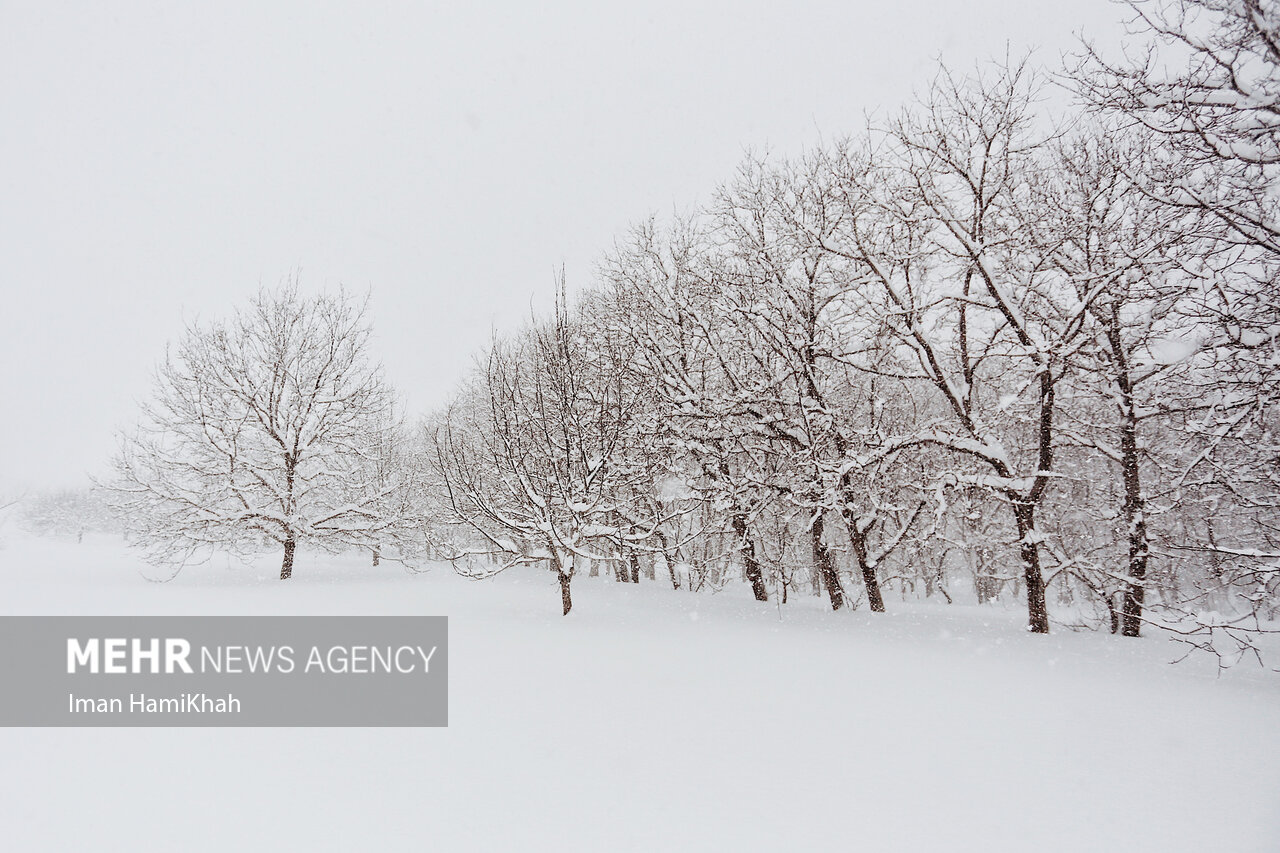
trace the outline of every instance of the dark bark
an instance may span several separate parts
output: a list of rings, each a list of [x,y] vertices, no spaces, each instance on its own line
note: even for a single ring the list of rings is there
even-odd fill
[[[824,519],[822,513],[818,511],[815,515],[811,528],[812,557],[815,571],[820,577],[828,593],[832,609],[839,610],[844,606],[844,596],[839,576],[829,549],[823,540],[824,530]]]
[[[561,594],[562,604],[562,615],[568,615],[571,609],[572,605],[570,589],[571,576],[562,572],[558,572],[558,576]]]
[[[280,576],[280,580],[287,580],[291,578],[293,566],[296,541],[291,531],[284,542],[284,553]]]
[[[1128,637],[1138,637],[1140,633],[1144,599],[1148,553],[1147,536],[1139,476],[1136,443],[1132,428],[1127,424],[1122,437],[1125,490],[1124,516],[1128,526],[1128,581],[1125,588],[1122,609],[1121,635]]]
[[[1015,502],[1013,506],[1019,537],[1020,554],[1024,564],[1024,574],[1028,612],[1028,630],[1034,633],[1048,634],[1049,630],[1043,575],[1040,564],[1038,544],[1034,541],[1035,525],[1035,505],[1027,502]]]
[[[298,457],[294,454],[285,454],[286,486],[286,497],[285,508],[288,513],[292,513],[296,509],[294,499],[295,475]],[[293,530],[289,528],[286,533],[286,539],[284,543],[284,554],[280,576],[281,580],[291,579],[296,541]]]
[[[1048,367],[1043,366],[1040,378],[1040,411],[1038,429],[1038,449],[1037,472],[1031,487],[1025,494],[1010,490],[1006,493],[1010,499],[1016,522],[1019,539],[1019,551],[1023,563],[1028,613],[1028,630],[1034,633],[1049,634],[1049,627],[1045,591],[1035,519],[1036,509],[1047,487],[1054,460],[1052,439],[1055,407],[1055,391],[1054,380]],[[1001,476],[1009,476],[1008,469],[1001,465],[996,467]]]
[[[817,512],[811,529],[813,561],[819,578],[827,590],[832,609],[839,610],[844,604],[844,595],[839,576],[829,550],[823,541],[824,523],[822,512]],[[814,401],[825,404],[825,399],[817,383],[817,331],[818,305],[815,299],[808,304],[807,326],[808,340],[803,351],[809,395]],[[847,445],[841,432],[837,429],[832,436],[838,453],[844,458],[847,454]],[[873,601],[879,601],[878,583],[873,572],[871,585],[868,589],[868,597]],[[849,489],[847,479],[842,484],[842,488]],[[815,266],[813,276],[818,271]],[[883,603],[879,609],[883,611]]]
[[[865,587],[870,607],[873,612],[885,612],[885,607],[875,567],[870,565],[865,530],[858,529],[858,519],[847,512],[844,517],[847,529],[859,567],[859,571]],[[856,506],[853,484],[846,475],[842,482],[842,491],[847,504]],[[841,453],[844,453],[842,441]]]
[[[1044,473],[1052,470],[1054,460],[1052,439],[1055,408],[1055,388],[1052,373],[1047,366],[1042,366],[1040,377],[1040,413],[1038,433],[1038,453],[1037,475],[1026,499],[1014,501],[1014,509],[1019,531],[1020,549],[1024,564],[1028,610],[1028,629],[1034,633],[1049,633],[1045,588],[1039,553],[1039,544],[1035,536],[1035,511],[1047,487],[1048,479]]]
[[[1128,544],[1128,579],[1124,592],[1120,633],[1127,637],[1136,637],[1140,635],[1148,557],[1148,545],[1144,503],[1141,486],[1137,429],[1138,428],[1133,386],[1120,329],[1119,307],[1113,309],[1108,329],[1108,339],[1114,364],[1118,389],[1120,393],[1121,429],[1120,439],[1122,476],[1124,491],[1123,516],[1125,521]]]
[[[373,548],[372,551],[372,565],[375,567],[379,566],[380,562],[380,548]]]
[[[885,606],[879,584],[875,566],[870,564],[865,532],[858,530],[857,520],[853,519],[848,526],[851,542],[868,597],[870,609],[874,612],[885,612]]]
[[[630,576],[629,579],[631,583],[639,583],[640,573],[640,562],[639,555],[633,551],[629,555]]]
[[[1055,410],[1056,381],[1050,361],[1036,350],[1035,344],[1027,330],[1004,300],[996,283],[985,266],[976,264],[973,271],[980,277],[1020,344],[1031,352],[1039,377],[1039,405],[1037,433],[1037,464],[1032,486],[1025,494],[1012,490],[1005,491],[1012,503],[1019,534],[1019,547],[1024,567],[1028,612],[1028,630],[1034,633],[1049,633],[1044,581],[1040,564],[1039,545],[1035,536],[1035,511],[1049,483],[1054,461],[1053,443]],[[964,404],[952,398],[951,403],[970,435],[979,438],[980,433],[972,416],[967,395]],[[1012,472],[1004,461],[989,459],[999,477],[1012,478]],[[980,247],[985,212],[980,210],[975,213],[974,234]],[[943,383],[935,381],[936,385],[951,397]],[[976,262],[981,259],[975,254],[971,258]]]
[[[674,590],[680,589],[680,583],[676,568],[678,561],[670,550],[668,540],[665,534],[660,531],[656,532],[664,561],[670,574],[670,579]]]
[[[756,556],[754,543],[750,536],[745,516],[741,514],[735,514],[732,521],[733,530],[739,542],[739,547],[744,563],[745,574],[752,587],[753,595],[757,601],[768,601],[768,594],[765,586],[761,569]]]

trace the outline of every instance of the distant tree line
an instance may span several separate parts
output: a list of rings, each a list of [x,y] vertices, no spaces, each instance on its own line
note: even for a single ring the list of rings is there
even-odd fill
[[[86,533],[117,533],[122,529],[118,519],[100,492],[87,489],[64,488],[25,495],[18,501],[18,519],[22,528],[37,535],[76,540],[81,543]]]

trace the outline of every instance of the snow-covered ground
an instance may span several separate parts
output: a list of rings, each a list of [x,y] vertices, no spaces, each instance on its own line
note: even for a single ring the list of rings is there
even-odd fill
[[[1018,610],[891,602],[888,615],[826,612],[809,598],[784,608],[758,604],[736,591],[707,596],[672,591],[660,582],[630,586],[582,578],[574,583],[575,612],[561,619],[555,578],[533,571],[476,583],[455,577],[445,566],[416,576],[388,563],[374,570],[357,557],[300,556],[292,582],[276,582],[274,556],[248,565],[221,557],[165,583],[116,540],[91,537],[82,545],[8,535],[0,552],[0,612],[12,614],[424,613],[451,616],[449,729],[5,729],[0,734],[0,850],[295,850],[816,851],[821,850],[1280,851],[1280,675],[1242,666],[1221,676],[1207,660],[1168,666],[1178,649],[1162,638],[1129,641],[1060,629],[1048,637],[1025,635]]]

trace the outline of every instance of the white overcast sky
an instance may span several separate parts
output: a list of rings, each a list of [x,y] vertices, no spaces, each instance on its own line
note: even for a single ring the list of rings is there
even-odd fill
[[[915,2],[539,3],[517,4],[272,3],[0,2],[0,425],[0,491],[83,484],[87,473],[102,472],[114,446],[114,431],[132,423],[155,364],[186,319],[222,317],[257,289],[300,269],[305,288],[372,288],[377,355],[415,413],[441,402],[495,328],[513,328],[553,291],[553,271],[564,263],[571,287],[587,283],[595,260],[628,225],[650,214],[689,208],[730,175],[747,147],[785,154],[858,127],[866,110],[893,108],[929,81],[937,56],[956,66],[1033,46],[1046,64],[1073,48],[1080,29],[1108,44],[1118,40],[1125,10],[1103,0],[919,0]]]

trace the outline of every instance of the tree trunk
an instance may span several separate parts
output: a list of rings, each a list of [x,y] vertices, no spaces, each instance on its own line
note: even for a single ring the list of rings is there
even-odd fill
[[[680,590],[680,583],[677,568],[678,561],[669,548],[669,544],[666,536],[660,530],[655,534],[657,535],[663,559],[669,572],[673,590]],[[656,554],[654,558],[656,564]]]
[[[1116,381],[1119,387],[1122,418],[1120,439],[1122,474],[1124,490],[1123,516],[1125,520],[1128,543],[1128,579],[1124,592],[1120,633],[1127,637],[1139,637],[1143,609],[1148,552],[1144,502],[1141,487],[1137,433],[1138,428],[1134,397],[1134,389],[1121,336],[1118,313],[1113,313],[1108,335],[1117,369]]]
[[[885,606],[875,566],[870,565],[865,533],[858,530],[858,521],[854,518],[849,526],[849,535],[868,597],[870,609],[874,612],[885,612]]]
[[[373,548],[372,551],[372,565],[375,567],[379,566],[380,562],[380,548]]]
[[[734,532],[738,539],[741,553],[743,558],[746,577],[751,584],[754,597],[758,601],[768,601],[768,594],[763,580],[763,576],[756,556],[754,543],[750,536],[745,516],[741,514],[735,514],[732,523]]]
[[[571,576],[562,572],[558,572],[558,576],[561,594],[562,604],[562,615],[568,615],[571,609],[572,605],[570,589]]]
[[[820,577],[828,592],[832,610],[840,610],[844,605],[844,596],[839,576],[829,549],[823,540],[824,532],[824,514],[820,511],[815,514],[811,528],[811,545],[814,570]]]
[[[638,584],[640,577],[640,562],[639,555],[633,551],[629,554],[630,576],[630,582]]]
[[[865,531],[859,529],[859,521],[850,510],[844,514],[844,519],[867,595],[870,608],[873,612],[885,612],[885,606],[875,566],[870,566]],[[852,483],[846,478],[841,481],[845,502],[851,507],[855,505],[856,495],[852,494]]]
[[[287,514],[292,514],[296,509],[294,491],[297,457],[293,454],[285,454],[286,486],[286,500],[283,508]],[[284,554],[280,576],[281,581],[291,579],[296,543],[294,532],[291,527],[286,530],[286,539],[284,545]]]
[[[291,578],[296,545],[296,541],[291,531],[284,542],[284,553],[280,576],[280,580],[287,580]]]
[[[1126,586],[1123,600],[1121,634],[1127,637],[1139,637],[1140,633],[1144,600],[1147,557],[1146,529],[1141,509],[1131,514],[1126,506],[1129,528],[1129,580]]]
[[[1034,633],[1048,634],[1049,630],[1044,582],[1040,564],[1038,544],[1034,539],[1035,531],[1034,504],[1024,502],[1013,504],[1019,539],[1020,554],[1024,563],[1024,573],[1028,611],[1028,630]]]

